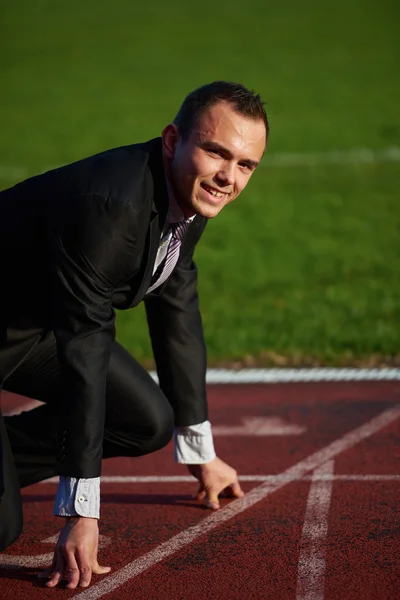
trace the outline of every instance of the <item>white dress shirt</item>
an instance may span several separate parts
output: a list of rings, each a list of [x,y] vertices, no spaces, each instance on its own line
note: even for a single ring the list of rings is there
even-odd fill
[[[61,476],[56,495],[54,507],[54,514],[61,517],[78,516],[100,518],[100,477],[92,478],[80,478]],[[215,454],[210,421],[205,422],[185,427],[175,428],[174,437],[175,460],[179,463],[186,464],[203,464],[209,462],[215,458]],[[154,267],[153,274],[166,256],[168,245],[172,235],[171,224],[184,219],[183,214],[169,188],[169,208],[164,229],[162,233]],[[148,292],[156,288],[157,282],[149,288]],[[191,216],[190,220],[195,219]]]

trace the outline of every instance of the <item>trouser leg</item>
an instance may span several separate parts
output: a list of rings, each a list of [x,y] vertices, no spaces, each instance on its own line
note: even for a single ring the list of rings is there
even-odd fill
[[[60,424],[59,413],[57,402],[60,386],[60,373],[54,337],[50,332],[42,336],[41,340],[21,365],[5,380],[4,389],[46,403],[32,410],[22,412],[17,415],[3,417],[11,447],[21,487],[34,483],[55,475],[58,435]]]
[[[127,351],[119,343],[114,343],[111,355],[106,388],[106,412],[103,454],[104,458],[118,455],[135,457],[154,452],[165,446],[170,440],[173,434],[174,422],[174,417],[172,409],[166,398],[158,386],[151,377]]]
[[[21,533],[23,520],[22,515],[22,506],[16,469],[15,470],[11,449],[1,413],[0,414],[0,551],[4,550],[19,537]]]
[[[3,417],[13,456],[15,466],[17,471],[20,487],[24,487],[56,475],[56,462],[58,433],[60,425],[60,419],[57,411],[51,405],[46,404],[17,415]]]
[[[28,485],[56,474],[56,461],[58,433],[60,426],[60,373],[55,341],[53,334],[48,334],[37,346],[26,361],[7,379],[4,388],[10,391],[42,401],[46,404],[20,415],[5,417],[5,423],[9,437],[21,486]],[[147,373],[119,343],[115,342],[112,349],[107,379],[106,396],[106,416],[103,449],[103,457],[126,456],[139,456],[158,450],[167,444],[173,434],[173,412],[168,402],[158,386]]]

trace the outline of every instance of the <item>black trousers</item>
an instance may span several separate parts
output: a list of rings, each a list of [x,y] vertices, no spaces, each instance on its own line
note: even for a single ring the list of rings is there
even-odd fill
[[[48,332],[35,347],[29,356],[12,374],[4,383],[4,389],[19,394],[44,402],[45,404],[34,409],[14,416],[5,417],[4,421],[21,487],[37,482],[57,474],[55,470],[57,448],[56,444],[59,428],[60,369],[57,354],[55,338],[52,332]],[[106,389],[106,414],[103,447],[103,458],[122,456],[136,457],[154,452],[167,444],[173,435],[174,417],[172,409],[165,396],[151,377],[143,368],[118,342],[114,342],[109,365]]]

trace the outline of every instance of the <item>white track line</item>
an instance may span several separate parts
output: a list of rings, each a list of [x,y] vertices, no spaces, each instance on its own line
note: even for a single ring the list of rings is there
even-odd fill
[[[54,554],[54,549],[51,553],[40,554],[33,556],[30,555],[26,556],[10,555],[4,554],[0,554],[0,569],[6,569],[11,570],[25,568],[37,569],[51,564]]]
[[[333,482],[334,461],[331,460],[314,470],[310,487],[301,539],[296,596],[296,600],[324,600],[324,585],[326,561],[326,542],[328,530],[328,522]]]
[[[0,569],[6,569],[35,568],[45,567],[51,564],[54,554],[54,550],[50,553],[28,556],[9,555],[4,553],[0,553]],[[110,544],[112,540],[109,536],[99,535],[99,548],[103,548]],[[56,544],[60,535],[57,534],[41,541],[44,543],[49,543]]]
[[[207,370],[206,377],[207,384],[241,384],[264,383],[327,382],[370,381],[400,381],[400,368],[342,368],[317,367],[313,368],[244,368],[239,370],[210,368]],[[158,377],[156,371],[149,371],[149,375],[158,383]]]
[[[278,167],[283,168],[310,167],[328,165],[337,165],[342,166],[362,164],[378,164],[394,162],[400,162],[400,148],[396,146],[392,146],[378,150],[374,150],[369,148],[354,148],[346,150],[336,150],[321,152],[274,152],[267,152],[264,159],[260,164],[260,167],[265,168]],[[18,180],[56,168],[61,165],[51,165],[41,168],[29,168],[25,166],[9,165],[0,165],[0,177],[6,180]]]
[[[323,481],[354,481],[358,482],[377,481],[400,481],[400,474],[350,474],[322,475],[286,476],[282,474],[276,475],[239,475],[239,481],[244,482],[277,482],[284,481],[288,482],[293,481],[308,481],[317,479]],[[132,483],[136,484],[141,483],[194,483],[195,479],[191,476],[101,476],[101,484],[112,484],[119,483],[128,484]],[[40,482],[40,484],[58,484],[60,477],[53,477]]]
[[[207,372],[207,384],[266,383],[318,382],[323,381],[337,381],[341,382],[350,381],[400,381],[400,368],[372,369],[342,368],[331,368],[319,367],[317,368],[271,368],[267,369],[257,368],[245,368],[237,371],[226,369],[209,369]],[[156,382],[158,380],[156,373],[152,370],[150,374]]]
[[[340,368],[316,367],[314,368],[245,368],[238,370],[211,368],[207,370],[206,377],[207,384],[232,384],[275,383],[310,382],[321,382],[325,381],[329,382],[364,381],[400,381],[400,368]],[[158,383],[158,377],[156,371],[149,371],[150,376]]]
[[[94,600],[114,590],[166,558],[180,550],[198,538],[225,522],[242,513],[249,508],[288,484],[288,480],[278,482],[264,482],[246,494],[243,498],[235,500],[225,507],[220,509],[193,526],[188,528],[144,555],[136,559],[89,589],[73,597],[83,600]],[[299,477],[314,469],[371,436],[390,424],[400,417],[400,405],[399,405],[385,411],[365,424],[344,435],[324,448],[312,454],[286,470],[283,474],[290,477]]]

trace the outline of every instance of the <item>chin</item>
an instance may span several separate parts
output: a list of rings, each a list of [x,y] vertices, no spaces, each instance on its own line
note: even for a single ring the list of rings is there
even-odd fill
[[[207,201],[200,197],[193,197],[192,200],[191,205],[196,214],[200,215],[209,219],[217,216],[221,211],[227,203],[226,202],[218,203],[211,203]]]
[[[207,203],[203,202],[199,202],[195,205],[194,209],[197,215],[199,215],[209,219],[216,217],[220,212],[222,210],[223,206],[213,206]]]

